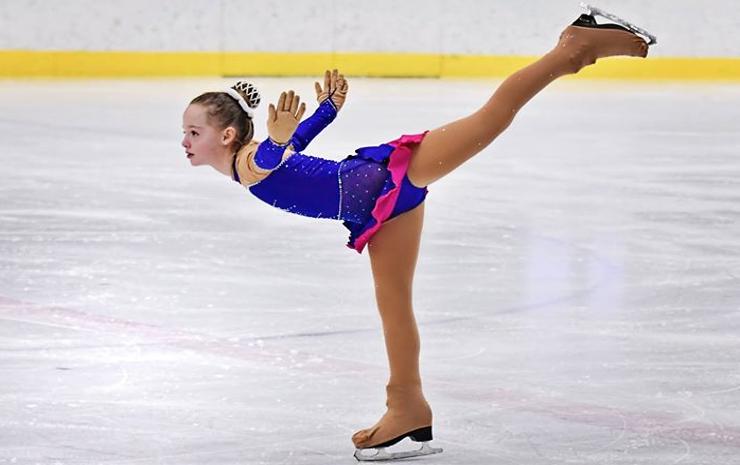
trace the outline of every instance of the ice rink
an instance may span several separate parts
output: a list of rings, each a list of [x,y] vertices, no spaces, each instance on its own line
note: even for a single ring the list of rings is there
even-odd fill
[[[181,146],[181,114],[189,100],[206,90],[221,90],[235,80],[0,81],[0,464],[355,464],[350,434],[374,423],[384,413],[386,360],[367,253],[360,255],[346,247],[347,231],[336,221],[304,218],[274,209],[208,167],[192,168]],[[472,161],[430,187],[415,287],[415,306],[421,333],[424,386],[435,415],[435,442],[446,451],[411,463],[468,465],[637,464],[739,464],[740,456],[740,86],[727,84],[629,83],[568,79],[554,84],[523,109],[508,131]],[[337,120],[304,152],[338,160],[362,147],[433,128],[474,111],[490,96],[498,80],[352,80],[348,102]],[[264,99],[257,116],[257,137],[265,137],[266,104],[284,89],[296,89],[315,108],[312,78],[257,78]]]

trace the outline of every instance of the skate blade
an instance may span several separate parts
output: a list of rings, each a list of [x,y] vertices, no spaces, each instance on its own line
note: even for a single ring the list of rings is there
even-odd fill
[[[581,3],[581,7],[586,10],[588,14],[600,16],[623,26],[634,33],[642,36],[647,39],[646,41],[648,45],[652,45],[657,44],[657,37],[645,30],[617,16],[585,3]]]
[[[396,460],[442,453],[444,449],[431,447],[428,442],[422,442],[420,448],[416,450],[397,452],[388,452],[386,448],[370,449],[356,449],[354,456],[358,461],[385,461]]]

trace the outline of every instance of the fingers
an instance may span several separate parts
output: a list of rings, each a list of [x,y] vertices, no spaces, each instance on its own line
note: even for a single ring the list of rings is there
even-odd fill
[[[288,112],[295,113],[297,109],[300,102],[300,98],[292,89],[286,92],[282,92],[278,100],[276,108],[278,112]]]
[[[348,88],[346,79],[342,73],[341,75],[337,69],[326,70],[324,74],[324,84],[323,88],[317,81],[314,85],[317,96],[319,98],[323,92],[330,95],[339,90],[346,90]]]
[[[334,69],[332,73],[330,95],[337,91],[346,91],[348,88],[348,84],[346,80],[344,75],[339,73],[337,69]]]
[[[306,110],[306,104],[304,103],[302,103],[299,108],[298,111],[298,115],[297,113],[296,118],[299,122],[301,120]]]
[[[290,114],[295,115],[298,109],[300,101],[300,97],[294,94],[293,91],[290,91],[288,96],[290,104],[288,110]]]
[[[293,101],[295,97],[295,94],[293,90],[289,90],[286,95],[285,99],[283,101],[283,105],[281,109],[281,111],[291,111],[291,109],[293,105]]]
[[[332,99],[337,107],[337,109],[341,107],[349,87],[348,83],[344,75],[339,73],[337,69],[326,70],[324,74],[324,87],[317,81],[314,82],[314,87],[319,104],[328,97]],[[276,108],[276,112],[289,112],[293,117],[297,115],[301,106],[300,98],[292,89],[286,92],[282,92],[278,101]],[[341,97],[340,101],[334,98],[335,93],[338,93]]]
[[[292,89],[286,92],[282,92],[278,100],[277,106],[270,104],[268,107],[268,121],[274,121],[278,118],[278,113],[282,112],[287,113],[299,120],[300,120],[304,113],[305,113],[306,107],[305,103],[300,103],[300,96],[296,95]],[[316,83],[317,91],[321,87]]]
[[[346,93],[346,92],[348,88],[348,83],[345,79],[343,74],[339,74],[337,81],[337,89],[341,92]]]

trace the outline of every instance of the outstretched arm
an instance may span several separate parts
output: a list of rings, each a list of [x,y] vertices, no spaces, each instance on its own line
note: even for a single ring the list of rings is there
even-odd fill
[[[291,145],[294,151],[300,152],[305,149],[315,137],[333,121],[336,117],[338,112],[344,104],[348,90],[348,83],[342,74],[341,75],[336,69],[331,72],[327,70],[324,76],[324,84],[323,89],[319,82],[315,82],[315,88],[319,105],[315,113],[301,123],[297,128],[291,140]]]
[[[337,112],[343,107],[348,91],[348,84],[344,77],[336,69],[331,72],[327,70],[324,77],[324,87],[316,82],[315,87],[320,105],[316,112],[304,121],[299,123],[305,111],[305,103],[299,105],[300,98],[291,91],[282,93],[276,107],[271,104],[268,109],[268,130],[269,138],[260,143],[253,158],[254,172],[265,174],[278,167],[282,161],[287,150],[294,151],[303,151],[313,139],[336,118]]]
[[[305,112],[305,103],[299,105],[301,99],[292,91],[281,93],[277,106],[270,104],[268,108],[268,116],[267,125],[269,137],[259,144],[253,159],[255,166],[264,172],[275,169],[281,162],[291,143],[292,137],[300,120]]]

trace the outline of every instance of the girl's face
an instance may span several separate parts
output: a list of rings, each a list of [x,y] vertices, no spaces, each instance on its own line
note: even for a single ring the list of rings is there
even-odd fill
[[[234,137],[229,137],[230,133],[235,131],[231,128],[220,130],[208,124],[206,107],[198,104],[191,104],[186,109],[183,115],[183,128],[184,136],[181,144],[185,149],[187,157],[190,161],[192,166],[207,165],[215,165],[227,150]]]

